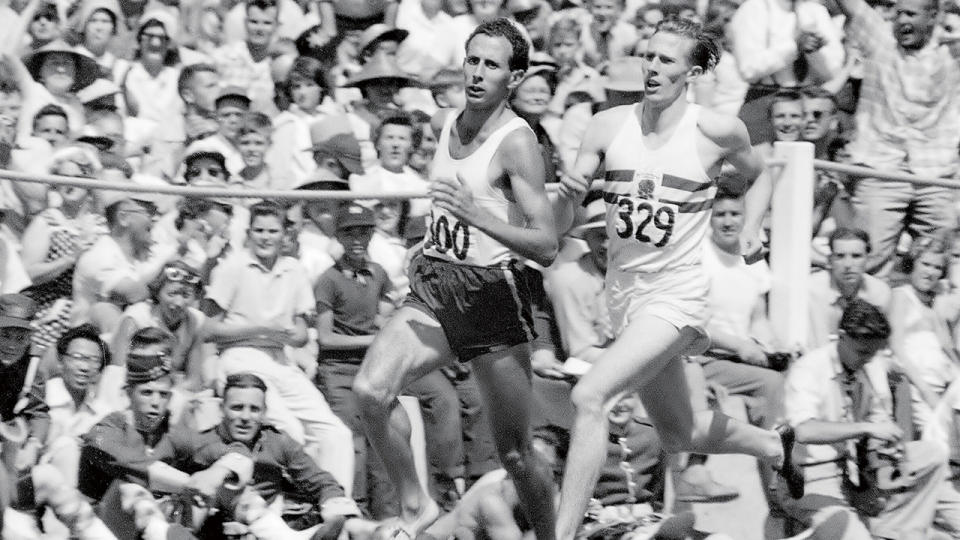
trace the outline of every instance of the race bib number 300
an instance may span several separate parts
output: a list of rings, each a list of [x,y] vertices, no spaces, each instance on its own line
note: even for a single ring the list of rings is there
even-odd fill
[[[469,251],[471,239],[469,226],[443,213],[438,218],[431,209],[431,221],[429,229],[430,241],[434,249],[441,254],[450,253],[459,260],[465,260]]]
[[[625,239],[634,238],[639,242],[652,245],[658,248],[664,247],[670,240],[676,223],[677,209],[674,205],[664,204],[657,201],[645,199],[631,199],[623,196],[617,201],[618,208],[616,226],[616,232],[619,237]]]

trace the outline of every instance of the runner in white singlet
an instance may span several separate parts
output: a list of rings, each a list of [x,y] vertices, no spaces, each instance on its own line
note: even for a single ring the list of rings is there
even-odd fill
[[[588,127],[573,170],[575,177],[563,179],[562,206],[567,217],[581,200],[602,161],[605,168],[604,190],[610,246],[606,288],[611,315],[618,337],[572,390],[576,414],[557,518],[557,540],[572,540],[579,527],[605,457],[603,446],[596,443],[607,434],[606,412],[620,392],[640,387],[643,402],[668,452],[747,453],[768,461],[783,474],[793,497],[803,496],[803,474],[789,459],[794,437],[791,429],[764,430],[711,411],[693,412],[680,356],[709,342],[701,329],[706,320],[708,283],[702,271],[700,253],[709,229],[709,211],[715,191],[712,181],[724,160],[737,168],[740,175],[753,182],[761,171],[761,162],[751,149],[746,129],[741,121],[686,102],[687,85],[716,64],[720,48],[696,23],[671,17],[661,22],[650,40],[645,58],[645,94],[643,103],[612,108],[595,115]],[[744,254],[759,250],[757,234],[770,197],[770,185],[757,181],[746,194]]]
[[[521,81],[528,64],[529,44],[516,25],[503,18],[481,24],[468,39],[464,64],[466,103],[464,111],[440,111],[432,123],[440,138],[431,174],[431,208],[423,251],[410,263],[410,295],[379,333],[368,350],[354,384],[368,436],[399,492],[401,515],[383,526],[383,538],[412,540],[438,518],[439,508],[418,482],[409,445],[409,424],[396,399],[403,388],[423,375],[457,359],[470,362],[488,412],[500,460],[515,483],[524,512],[541,540],[552,540],[555,526],[550,472],[541,466],[531,445],[529,422],[531,400],[529,343],[534,337],[526,280],[517,272],[516,259],[521,256],[548,267],[559,249],[552,209],[545,194],[543,165],[535,135],[506,105],[509,95]]]

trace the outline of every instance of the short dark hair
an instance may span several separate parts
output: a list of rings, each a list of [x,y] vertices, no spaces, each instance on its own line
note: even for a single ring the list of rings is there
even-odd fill
[[[859,228],[843,227],[837,227],[830,236],[828,241],[828,245],[832,253],[833,252],[835,243],[840,240],[859,240],[865,243],[866,247],[866,253],[871,253],[871,246],[869,234],[865,231]]]
[[[182,98],[185,91],[192,82],[194,77],[197,73],[204,72],[217,73],[217,69],[214,65],[207,63],[199,63],[184,66],[179,75],[177,85],[178,94]]]
[[[850,300],[844,310],[839,323],[839,329],[849,336],[859,339],[886,339],[890,337],[891,329],[888,320],[881,310],[876,306],[860,298],[855,298]]]
[[[277,218],[282,225],[285,221],[286,213],[283,207],[277,203],[269,201],[260,201],[249,208],[250,217],[249,226],[252,226],[256,218],[264,216],[272,216]]]
[[[272,129],[272,122],[266,114],[259,112],[248,112],[244,115],[242,124],[239,132],[240,136],[250,133],[262,133],[265,131],[268,138],[270,137]]]
[[[744,194],[736,191],[728,187],[724,186],[720,186],[717,190],[714,200],[715,203],[724,200],[732,200],[739,201],[743,198]]]
[[[376,146],[386,125],[391,125],[405,126],[410,128],[413,148],[418,148],[420,144],[421,134],[415,125],[410,115],[406,113],[396,113],[385,118],[376,126],[373,133],[372,141]]]
[[[40,119],[49,116],[57,116],[62,117],[65,121],[69,121],[67,114],[64,108],[55,104],[47,104],[40,109],[34,116],[33,121],[33,127],[35,130]]]
[[[223,392],[221,397],[225,399],[229,390],[233,388],[253,388],[258,389],[266,393],[267,389],[266,383],[258,376],[249,372],[233,373],[227,376]]]
[[[134,51],[134,60],[139,59],[142,53],[139,45],[143,33],[149,28],[157,26],[163,29],[167,39],[167,49],[164,56],[163,65],[168,66],[173,66],[180,63],[180,58],[179,49],[176,42],[170,36],[170,30],[166,28],[163,22],[155,19],[150,19],[137,31],[137,44]]]
[[[517,24],[504,17],[499,17],[492,20],[481,23],[470,35],[465,44],[465,50],[476,35],[483,35],[491,37],[503,37],[510,43],[512,51],[508,64],[510,71],[529,69],[529,43],[524,35],[518,28]]]
[[[263,11],[272,8],[277,8],[277,13],[279,16],[279,9],[277,0],[247,0],[245,6],[245,10],[248,14],[251,8],[255,7]]]
[[[170,332],[158,327],[146,327],[136,331],[131,338],[130,350],[156,345],[160,345],[166,348],[168,354],[172,352],[176,339]]]
[[[298,56],[294,61],[287,74],[285,82],[288,86],[291,83],[294,76],[313,81],[321,87],[323,94],[326,94],[328,90],[324,63],[314,57],[306,56]]]
[[[99,347],[101,359],[100,369],[102,370],[110,361],[110,352],[106,343],[101,339],[99,330],[92,324],[86,323],[81,325],[67,330],[57,341],[56,346],[56,350],[59,356],[65,356],[70,345],[74,340],[81,339],[93,342]]]
[[[837,103],[837,99],[835,95],[827,90],[820,86],[807,86],[800,91],[803,98],[812,99],[825,99],[830,100],[836,109]]]
[[[693,21],[675,16],[668,16],[657,24],[654,34],[661,32],[674,34],[694,41],[695,43],[690,52],[688,59],[692,66],[699,66],[705,71],[711,71],[716,65],[720,58],[721,50],[717,36],[705,31],[702,25]]]
[[[768,110],[768,114],[772,117],[774,104],[788,102],[802,102],[802,94],[798,91],[794,89],[782,89],[775,92],[770,102]]]

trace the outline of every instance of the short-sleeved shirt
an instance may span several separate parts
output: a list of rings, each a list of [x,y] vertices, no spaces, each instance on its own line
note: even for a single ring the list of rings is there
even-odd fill
[[[394,287],[385,271],[379,264],[368,262],[363,269],[354,270],[345,265],[341,259],[319,277],[315,290],[318,314],[332,310],[334,321],[334,333],[352,336],[371,335],[377,332],[375,323],[380,301],[387,299]]]
[[[223,86],[236,86],[246,89],[252,103],[253,110],[268,113],[276,109],[272,101],[274,94],[274,85],[271,73],[271,62],[269,57],[258,62],[253,59],[249,51],[246,41],[225,44],[211,53]]]
[[[285,328],[292,327],[296,317],[309,315],[314,312],[315,306],[314,296],[305,269],[295,258],[280,256],[270,270],[266,268],[252,256],[248,250],[240,250],[225,259],[213,270],[209,286],[206,291],[207,297],[225,311],[224,322],[228,324],[269,326]]]

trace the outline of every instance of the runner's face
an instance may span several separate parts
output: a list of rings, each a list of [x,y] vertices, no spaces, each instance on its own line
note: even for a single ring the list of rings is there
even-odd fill
[[[689,58],[694,42],[688,38],[667,32],[657,32],[649,41],[643,64],[645,73],[645,100],[651,103],[672,103],[683,96],[689,77],[699,75],[703,70],[699,67],[690,67]]]
[[[509,62],[512,55],[512,48],[507,38],[476,34],[468,44],[466,57],[464,61],[465,87],[467,107],[484,108],[493,107],[506,99],[512,89],[518,85],[523,72],[520,70],[510,71]]]

